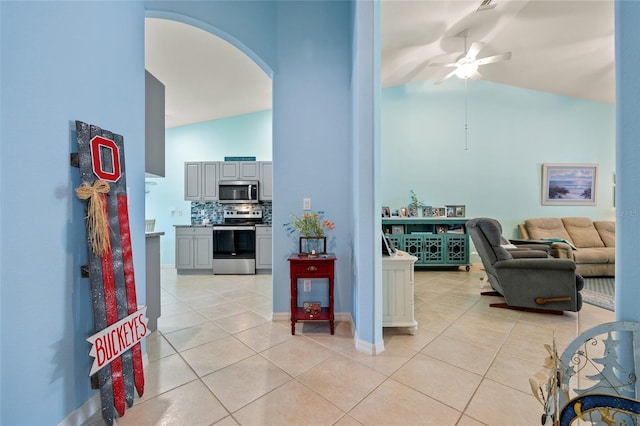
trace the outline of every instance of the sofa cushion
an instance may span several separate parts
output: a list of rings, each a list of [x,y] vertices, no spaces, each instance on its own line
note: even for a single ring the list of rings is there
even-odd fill
[[[594,226],[603,242],[606,247],[615,247],[615,221],[594,221]]]
[[[570,236],[574,244],[578,248],[583,248],[604,247],[604,244],[594,225],[592,220],[588,218],[578,217],[569,217],[561,219],[566,230]]]
[[[525,227],[528,233],[530,239],[537,240],[542,240],[546,238],[555,238],[568,240],[573,243],[563,224],[562,220],[559,218],[537,218],[525,220]]]
[[[609,248],[604,247],[600,248],[583,248],[573,252],[574,256],[574,261],[578,264],[600,264],[615,263],[615,248]]]

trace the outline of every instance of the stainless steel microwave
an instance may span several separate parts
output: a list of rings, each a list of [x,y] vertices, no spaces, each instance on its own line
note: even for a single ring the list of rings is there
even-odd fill
[[[254,180],[228,180],[224,181],[219,181],[218,186],[218,199],[220,203],[259,203],[258,195],[259,193],[258,188],[259,182]]]

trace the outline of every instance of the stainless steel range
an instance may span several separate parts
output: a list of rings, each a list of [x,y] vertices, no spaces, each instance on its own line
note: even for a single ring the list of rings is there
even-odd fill
[[[255,206],[227,206],[223,212],[224,223],[213,225],[213,274],[255,274],[256,248],[255,225],[262,223],[262,210]]]

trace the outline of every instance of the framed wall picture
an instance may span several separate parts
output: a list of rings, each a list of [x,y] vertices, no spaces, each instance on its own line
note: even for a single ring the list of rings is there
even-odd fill
[[[598,164],[557,164],[543,163],[542,180],[542,205],[597,205],[596,196]]]

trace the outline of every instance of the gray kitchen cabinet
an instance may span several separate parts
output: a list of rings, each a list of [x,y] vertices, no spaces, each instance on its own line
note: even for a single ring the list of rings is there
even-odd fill
[[[260,193],[259,197],[260,201],[272,201],[273,197],[273,165],[271,161],[263,161],[259,163],[260,177],[259,176],[260,184],[259,189]]]
[[[185,195],[184,199],[190,201],[216,201],[218,198],[218,176],[219,162],[185,162],[184,192]]]
[[[219,180],[259,180],[259,169],[258,162],[252,161],[225,161],[219,163]]]
[[[185,226],[183,227],[177,226],[175,240],[176,247],[175,254],[175,265],[177,270],[186,269],[207,269],[212,270],[213,256],[213,232],[211,227],[195,227]]]
[[[264,225],[256,225],[256,269],[272,269],[272,226]]]
[[[165,85],[145,69],[145,177],[165,177]]]

